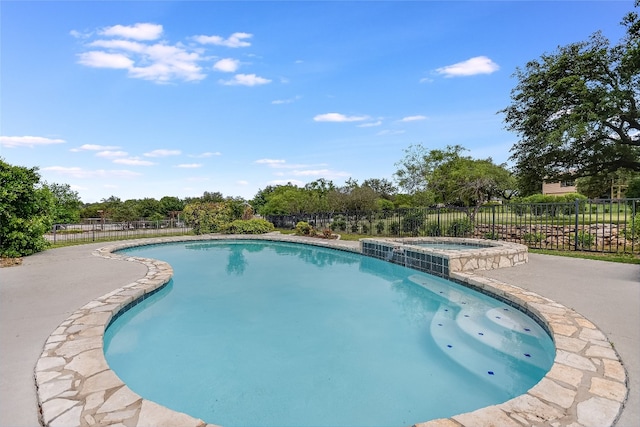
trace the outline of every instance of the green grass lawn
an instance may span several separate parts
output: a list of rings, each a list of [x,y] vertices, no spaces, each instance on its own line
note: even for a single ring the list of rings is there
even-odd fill
[[[597,260],[631,264],[640,264],[640,255],[636,254],[622,253],[606,253],[594,252],[572,251],[537,249],[529,248],[529,252],[532,253],[557,256],[561,256],[577,258]]]

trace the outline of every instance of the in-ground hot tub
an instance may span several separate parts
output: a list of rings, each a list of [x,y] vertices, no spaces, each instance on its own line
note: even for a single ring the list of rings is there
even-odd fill
[[[494,269],[522,264],[528,262],[528,250],[527,246],[515,243],[499,241],[465,238],[445,237],[414,237],[412,238],[371,238],[361,239],[361,250],[363,254],[428,273],[447,278],[454,272]]]

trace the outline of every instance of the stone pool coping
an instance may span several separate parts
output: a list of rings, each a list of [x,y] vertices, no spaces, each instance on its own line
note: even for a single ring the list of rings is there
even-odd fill
[[[170,265],[161,261],[111,253],[120,249],[144,245],[190,241],[246,239],[281,241],[316,245],[360,253],[357,242],[303,238],[285,235],[270,234],[259,236],[232,236],[222,235],[188,236],[147,239],[112,244],[94,251],[94,255],[142,263],[148,267],[146,276],[93,300],[70,315],[47,339],[35,369],[38,402],[41,410],[41,424],[51,426],[176,426],[195,427],[214,426],[191,416],[171,410],[139,396],[128,388],[109,368],[103,354],[103,334],[111,318],[124,307],[167,283],[174,273]],[[553,337],[557,350],[553,366],[546,376],[526,393],[506,402],[447,418],[415,424],[420,427],[449,426],[519,426],[538,425],[567,426],[598,426],[613,425],[622,410],[628,391],[626,371],[618,355],[603,333],[594,325],[578,313],[549,299],[515,286],[468,272],[454,272],[450,276],[457,281],[507,300],[535,315],[547,326]]]

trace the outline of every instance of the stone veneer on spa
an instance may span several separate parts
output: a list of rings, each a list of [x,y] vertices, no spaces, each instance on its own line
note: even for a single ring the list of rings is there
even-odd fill
[[[386,238],[369,238],[361,239],[361,250],[362,254],[404,266],[441,277],[448,278],[454,272],[481,270],[486,270],[514,266],[528,262],[528,247],[516,243],[465,238],[435,237],[394,239]],[[444,246],[449,243],[467,246],[468,248],[458,250],[438,248],[438,244]],[[430,247],[418,245],[421,244],[434,244]]]
[[[48,426],[173,426],[196,427],[213,426],[198,419],[166,408],[135,394],[108,368],[103,351],[103,335],[107,325],[119,313],[155,292],[170,280],[172,273],[170,265],[161,261],[120,255],[111,252],[134,246],[185,241],[221,239],[262,239],[303,243],[355,252],[359,249],[348,242],[334,241],[271,234],[262,236],[202,236],[147,239],[108,246],[95,251],[93,255],[142,263],[148,267],[147,276],[111,292],[79,308],[51,334],[36,365],[35,376],[42,423]],[[455,281],[508,302],[531,315],[550,332],[557,349],[553,366],[544,378],[526,393],[503,403],[445,419],[430,420],[415,425],[421,427],[451,426],[457,427],[550,425],[560,427],[605,426],[614,424],[623,406],[628,392],[626,372],[617,354],[603,333],[578,313],[551,300],[529,291],[491,279],[477,276],[471,272],[451,269],[448,276]]]

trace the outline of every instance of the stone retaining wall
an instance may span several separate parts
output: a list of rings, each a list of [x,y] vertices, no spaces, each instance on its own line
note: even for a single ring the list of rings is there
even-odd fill
[[[536,247],[568,247],[574,245],[576,234],[576,225],[535,224],[497,224],[493,226],[489,224],[479,224],[475,227],[473,236],[477,238],[485,238],[492,235],[496,240],[515,241],[529,244]],[[625,238],[624,227],[616,224],[595,224],[591,225],[578,225],[578,244],[581,249],[602,250],[621,250],[625,248],[630,250],[635,242],[636,248],[640,242]]]

